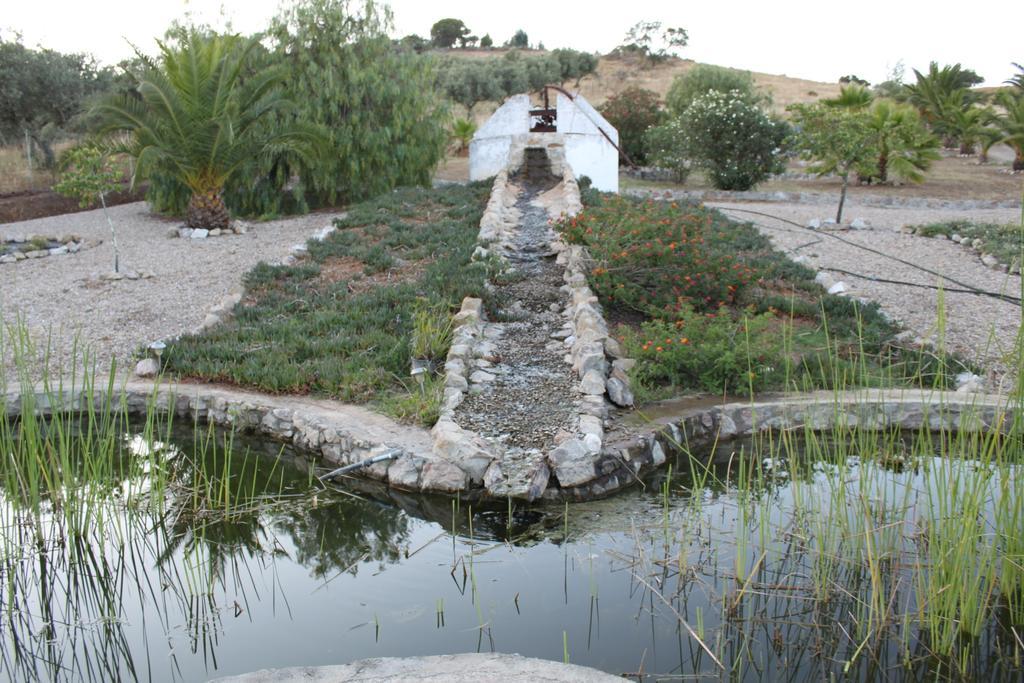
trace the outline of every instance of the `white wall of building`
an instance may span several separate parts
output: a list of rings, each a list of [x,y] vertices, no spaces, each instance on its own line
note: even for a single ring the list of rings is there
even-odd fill
[[[564,158],[573,170],[575,177],[588,176],[596,190],[618,192],[618,150],[601,134],[602,129],[617,145],[619,133],[582,97],[577,95],[574,101],[560,93],[557,97],[557,133],[529,133],[531,103],[528,95],[520,94],[507,99],[476,133],[470,144],[470,180],[482,180],[493,176],[503,169],[514,170],[521,165],[525,146],[561,146],[564,150]],[[554,172],[559,173],[561,169],[552,167]],[[554,158],[563,156],[548,154]]]
[[[518,139],[525,140],[529,132],[530,122],[529,110],[531,106],[529,96],[524,93],[508,98],[475,134],[470,143],[470,181],[482,180],[495,176],[499,171],[508,167],[513,146],[513,140]]]
[[[618,150],[601,134],[602,129],[616,145],[619,139],[617,130],[581,96],[577,95],[573,101],[559,92],[557,99],[557,128],[560,135],[564,136],[565,156],[577,179],[584,175],[590,178],[595,189],[608,192],[618,192]]]

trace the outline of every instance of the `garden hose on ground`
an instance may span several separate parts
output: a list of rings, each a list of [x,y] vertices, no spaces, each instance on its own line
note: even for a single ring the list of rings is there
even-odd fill
[[[1015,305],[1021,305],[1023,299],[1002,293],[988,291],[955,279],[939,272],[844,238],[831,232],[816,231],[817,234],[835,239],[843,243],[894,261],[960,286],[963,289],[953,289],[898,280],[885,279],[830,267],[822,267],[822,269],[844,274],[872,281],[935,290],[942,289],[949,292],[972,294],[989,297]],[[730,211],[751,214],[765,217],[795,226],[800,230],[796,230],[766,225],[762,226],[768,229],[792,232],[805,232],[809,229],[791,220],[763,212],[729,207],[717,209],[724,212]],[[821,239],[797,247],[802,248],[818,243]]]

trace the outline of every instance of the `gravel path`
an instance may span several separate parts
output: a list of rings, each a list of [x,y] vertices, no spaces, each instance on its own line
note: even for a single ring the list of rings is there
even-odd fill
[[[196,240],[169,238],[167,233],[181,222],[151,215],[144,201],[110,208],[110,214],[118,235],[122,271],[152,272],[154,278],[106,282],[99,277],[113,269],[113,251],[108,227],[100,210],[51,217],[0,226],[0,235],[60,235],[74,232],[88,240],[103,240],[102,245],[71,255],[52,256],[0,266],[0,316],[5,324],[23,318],[34,341],[43,348],[49,335],[53,355],[66,371],[69,367],[68,357],[76,338],[89,343],[102,369],[115,359],[121,367],[130,361],[138,345],[188,332],[201,324],[207,311],[240,285],[242,276],[259,261],[281,261],[293,245],[304,242],[317,230],[330,224],[337,213],[318,213],[290,219],[250,224],[249,233]],[[7,370],[11,368],[10,348],[2,359]]]
[[[978,255],[949,241],[900,233],[901,226],[957,219],[1007,223],[1020,220],[1019,208],[964,211],[949,210],[861,207],[854,205],[844,210],[844,220],[862,218],[870,222],[871,229],[835,232],[846,240],[928,268],[978,288],[1020,297],[1021,277],[993,270],[982,264]],[[759,211],[806,225],[810,219],[834,217],[834,211],[821,206],[768,203],[714,203],[709,205],[723,210],[734,219],[753,222],[779,248],[793,255],[805,255],[811,267],[826,270],[836,268],[865,275],[935,286],[942,279],[910,266],[811,231],[768,218],[727,209]],[[1012,351],[1021,320],[1021,306],[984,296],[946,292],[946,346],[985,367],[990,389],[1006,388],[1011,378],[1005,356]],[[935,339],[937,329],[938,295],[937,291],[876,282],[835,272],[832,277],[848,285],[848,295],[867,298],[879,302],[884,311],[920,337]],[[958,287],[945,281],[945,287]]]

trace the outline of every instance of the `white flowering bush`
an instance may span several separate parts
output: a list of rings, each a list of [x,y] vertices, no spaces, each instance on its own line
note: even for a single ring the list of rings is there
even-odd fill
[[[645,145],[648,161],[654,166],[671,172],[675,182],[681,184],[685,183],[691,170],[691,164],[689,152],[684,144],[685,137],[679,118],[672,118],[662,125],[650,127],[647,131],[645,137]]]
[[[788,132],[787,125],[768,116],[747,97],[736,91],[725,92],[711,91],[694,99],[677,119],[650,133],[649,141],[663,151],[654,153],[654,158],[664,160],[668,168],[679,169],[680,159],[687,159],[692,166],[702,168],[716,188],[724,190],[748,190],[771,175],[783,171],[782,147]]]

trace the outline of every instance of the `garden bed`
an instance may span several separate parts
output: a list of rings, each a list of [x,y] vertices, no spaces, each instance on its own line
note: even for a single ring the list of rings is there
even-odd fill
[[[488,183],[432,189],[404,188],[352,207],[345,218],[336,221],[337,229],[320,241],[309,241],[306,255],[290,265],[259,265],[245,276],[246,291],[231,320],[197,335],[183,337],[171,345],[166,355],[168,371],[186,378],[244,386],[271,393],[309,393],[355,403],[373,403],[397,417],[431,424],[438,408],[440,384],[430,380],[420,388],[409,377],[413,340],[446,333],[450,308],[458,305],[465,296],[487,297],[487,265],[470,262],[489,187]]]
[[[41,191],[23,191],[0,195],[0,223],[9,223],[51,216],[81,212],[89,209],[80,207],[77,200],[49,190]],[[107,194],[105,199],[108,206],[113,206],[144,200],[147,186],[141,185],[132,190],[125,184],[124,189]]]
[[[700,205],[616,197],[586,192],[584,213],[560,223],[567,240],[586,245],[595,260],[588,279],[617,326],[614,331],[629,357],[637,361],[631,372],[640,402],[693,391],[747,395],[761,391],[896,385],[952,386],[955,375],[965,369],[962,363],[923,349],[903,348],[895,342],[899,329],[882,314],[877,305],[825,293],[815,279],[815,272],[787,258],[751,225],[730,221],[723,214]]]

